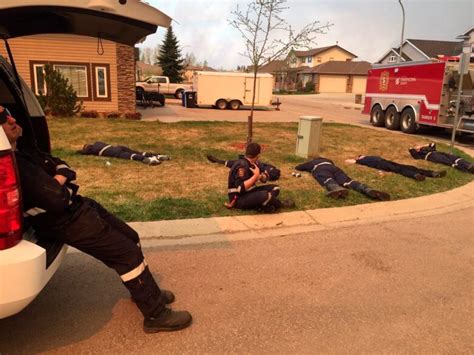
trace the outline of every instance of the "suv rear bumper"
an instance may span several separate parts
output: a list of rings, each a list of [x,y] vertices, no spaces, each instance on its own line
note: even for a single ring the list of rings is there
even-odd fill
[[[66,253],[67,247],[64,245],[53,262],[46,269],[46,250],[30,241],[22,240],[19,244],[9,249],[0,252],[0,319],[10,316],[19,312],[27,306],[39,293],[44,287],[58,268]]]

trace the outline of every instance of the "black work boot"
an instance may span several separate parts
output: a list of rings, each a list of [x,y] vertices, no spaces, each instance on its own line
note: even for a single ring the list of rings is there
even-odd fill
[[[366,194],[368,196],[374,199],[382,201],[387,201],[391,199],[390,195],[388,193],[381,191],[370,189],[369,189]]]
[[[467,169],[470,173],[474,173],[474,164],[470,164],[468,168]]]
[[[211,155],[206,155],[206,157],[210,162],[224,165],[225,163],[225,161],[217,158]]]
[[[289,199],[285,200],[282,200],[281,203],[281,207],[286,208],[291,208],[295,207],[295,202],[293,200]]]
[[[145,333],[154,333],[162,331],[175,331],[183,329],[191,325],[192,321],[192,317],[190,313],[186,311],[174,311],[168,308],[163,308],[158,314],[144,319],[143,329]]]
[[[328,191],[326,194],[328,196],[335,199],[341,198],[345,198],[348,194],[348,190],[342,187],[338,184],[334,182],[328,182],[325,186]]]
[[[421,174],[418,173],[414,175],[414,178],[418,181],[423,181],[425,180],[425,176]]]
[[[175,300],[175,296],[171,291],[167,290],[161,290],[161,296],[165,304],[170,304],[174,302]],[[131,297],[132,302],[134,302],[136,301],[132,298]]]

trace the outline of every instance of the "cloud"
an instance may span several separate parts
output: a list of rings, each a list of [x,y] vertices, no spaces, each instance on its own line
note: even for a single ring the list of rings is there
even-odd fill
[[[289,8],[284,14],[284,18],[297,29],[307,23],[318,20],[323,24],[330,22],[334,24],[327,35],[318,36],[317,46],[331,45],[337,43],[366,61],[375,61],[380,57],[392,46],[397,46],[400,41],[402,18],[400,7],[397,0],[290,0],[287,4]],[[164,1],[152,0],[148,3],[174,18],[173,28],[182,47],[183,53],[192,52],[199,61],[207,60],[211,67],[233,69],[238,65],[248,64],[249,60],[238,54],[244,51],[244,43],[239,33],[227,23],[235,6],[246,7],[246,2],[225,0],[186,0]],[[472,25],[473,3],[469,0],[402,0],[406,11],[405,38],[417,38],[447,40],[452,40]],[[149,36],[140,47],[153,47],[162,42],[166,29],[159,29],[156,34]]]

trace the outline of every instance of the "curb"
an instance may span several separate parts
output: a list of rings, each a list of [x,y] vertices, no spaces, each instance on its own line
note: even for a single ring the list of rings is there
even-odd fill
[[[170,220],[151,222],[131,222],[128,224],[140,234],[142,247],[156,247],[225,242],[282,236],[298,233],[312,232],[359,225],[374,224],[390,221],[442,214],[474,207],[474,181],[461,187],[440,193],[409,199],[365,204],[352,206],[317,209],[313,210],[289,212],[267,215],[258,215]]]

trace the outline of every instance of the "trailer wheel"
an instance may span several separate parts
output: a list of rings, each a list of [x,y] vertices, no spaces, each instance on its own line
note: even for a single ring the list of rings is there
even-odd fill
[[[390,130],[396,130],[400,129],[400,115],[397,111],[397,110],[393,105],[386,110],[385,117],[385,127]]]
[[[412,108],[407,108],[403,110],[401,117],[401,128],[402,132],[409,134],[414,134],[417,130],[417,126],[416,122],[415,113]]]
[[[231,110],[238,110],[240,108],[241,104],[238,100],[232,100],[228,105]]]
[[[176,99],[182,99],[184,90],[182,89],[178,89],[177,91],[176,89],[175,95],[174,95]]]
[[[220,100],[217,100],[215,107],[221,110],[222,110],[226,109],[228,104],[226,100],[222,99],[218,99]]]
[[[385,123],[384,112],[381,107],[380,105],[376,105],[372,108],[370,116],[370,120],[373,126],[380,127],[384,126]]]

